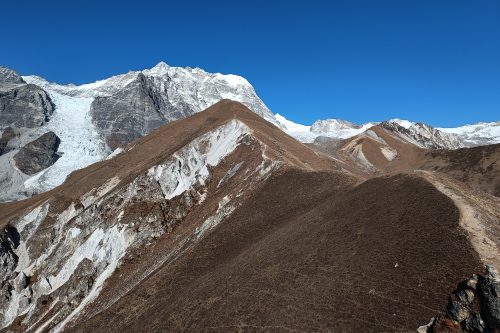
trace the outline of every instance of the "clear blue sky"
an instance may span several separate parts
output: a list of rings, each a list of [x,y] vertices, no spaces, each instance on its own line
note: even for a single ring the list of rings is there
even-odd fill
[[[234,73],[246,77],[273,112],[282,114],[295,121],[309,123],[319,118],[340,118],[360,122],[398,117],[421,121],[440,126],[453,126],[471,122],[500,120],[500,0],[426,0],[264,1],[149,1],[88,1],[73,0],[69,1],[7,1],[2,3],[0,57],[0,64],[11,67],[23,74],[36,74],[61,83],[86,83],[130,70],[151,67],[162,59],[170,65],[200,67],[211,72]]]

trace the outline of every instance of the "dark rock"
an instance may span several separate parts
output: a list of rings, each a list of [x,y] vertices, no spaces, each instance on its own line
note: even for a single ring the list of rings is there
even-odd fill
[[[41,88],[32,84],[19,84],[15,85],[9,84],[0,84],[0,128],[9,126],[33,128],[45,124],[55,108],[48,94]]]
[[[60,156],[56,153],[60,144],[60,140],[55,133],[49,132],[44,134],[35,140],[27,144],[23,147],[20,150],[13,158],[17,167],[25,174],[32,175],[50,166],[56,162]]]
[[[11,150],[8,146],[8,145],[10,141],[11,140],[16,137],[16,133],[12,127],[9,127],[5,128],[0,139],[0,155],[2,155],[6,153]]]
[[[142,74],[138,74],[137,79],[133,81],[121,90],[111,96],[97,97],[92,103],[90,112],[92,117],[93,122],[103,135],[109,147],[113,150],[149,133],[154,129],[170,121],[187,117],[195,112],[187,104],[177,103],[175,106],[171,104],[165,91],[161,91],[159,87],[155,85],[151,78],[147,77]]]
[[[454,298],[453,296],[449,298],[448,303],[446,310],[446,314],[447,318],[451,319],[456,322],[460,323],[465,320],[470,316],[470,311],[468,307],[458,299],[459,298],[455,299]]]
[[[477,333],[482,333],[486,332],[485,329],[484,323],[480,315],[475,313],[474,313],[466,320],[465,325],[465,329],[470,332]]]
[[[456,292],[456,294],[462,304],[471,304],[474,300],[475,296],[475,292],[473,290],[469,289],[463,289],[461,290]]]
[[[456,322],[450,319],[446,318],[437,317],[436,319],[428,331],[430,333],[462,333],[464,332],[460,325]]]
[[[494,266],[486,265],[486,273],[485,277],[479,277],[478,292],[481,304],[481,314],[488,332],[500,332],[500,276]]]
[[[0,233],[0,282],[4,285],[7,280],[10,279],[17,265],[18,259],[17,255],[12,251],[19,246],[19,235],[16,229],[12,227],[7,227],[1,235]],[[8,287],[11,289],[11,286]]]

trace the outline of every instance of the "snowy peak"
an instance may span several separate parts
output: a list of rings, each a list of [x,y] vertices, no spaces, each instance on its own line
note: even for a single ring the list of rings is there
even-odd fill
[[[404,140],[421,148],[444,149],[457,149],[465,146],[463,142],[455,135],[442,132],[426,124],[420,123],[414,123],[408,127],[405,127],[394,121],[387,121],[380,124],[383,128],[395,134]],[[408,123],[403,123],[404,125],[408,125]]]
[[[239,76],[231,74],[209,73],[199,68],[181,67],[170,66],[164,62],[160,62],[154,67],[140,71],[131,71],[125,74],[116,75],[104,80],[100,80],[93,83],[78,85],[62,85],[55,83],[51,83],[44,79],[36,76],[24,76],[25,81],[36,84],[46,89],[70,96],[95,98],[96,97],[109,97],[122,91],[131,83],[138,79],[139,75],[144,75],[152,78],[156,87],[164,92],[172,100],[172,104],[187,104],[193,112],[198,112],[207,108],[222,99],[231,99],[242,103],[269,121],[275,122],[274,116],[258,96],[250,83],[245,79]]]
[[[346,139],[359,134],[375,125],[377,123],[369,123],[361,125],[357,125],[348,121],[336,119],[319,120],[315,122],[310,126],[303,125],[293,122],[276,113],[275,117],[277,121],[289,135],[304,143],[312,143],[317,137],[325,137],[339,139]]]
[[[500,143],[500,121],[495,122],[483,122],[475,124],[470,125],[466,125],[454,128],[438,128],[440,131],[456,135],[469,146],[489,145],[490,144]]]
[[[153,76],[165,75],[168,71],[170,67],[169,65],[162,61],[159,62],[159,63],[150,69],[146,70],[143,70],[143,73]]]
[[[283,126],[288,134],[305,143],[313,143],[317,137],[324,137],[336,139],[348,139],[366,132],[371,128],[379,124],[375,122],[366,123],[362,125],[357,125],[348,121],[336,119],[318,120],[311,126],[301,125],[290,121],[280,115],[275,115],[277,121]],[[379,123],[383,128],[392,132],[408,142],[422,148],[445,149],[457,149],[465,146],[465,144],[457,135],[438,130],[429,125],[421,123],[416,123],[406,120],[394,119]]]
[[[314,123],[311,127],[311,131],[317,135],[338,138],[342,139],[346,139],[356,135],[365,131],[376,124],[374,123],[368,123],[361,125],[357,125],[348,121],[336,119],[329,119],[325,120],[319,120]]]
[[[316,133],[328,133],[337,131],[353,129],[357,129],[361,127],[350,122],[344,120],[334,119],[327,119],[325,120],[319,120],[313,123],[311,130]]]
[[[388,120],[388,122],[392,122],[398,124],[398,125],[408,129],[409,128],[413,125],[415,124],[415,123],[408,120],[398,119],[400,118],[393,118],[395,119]]]

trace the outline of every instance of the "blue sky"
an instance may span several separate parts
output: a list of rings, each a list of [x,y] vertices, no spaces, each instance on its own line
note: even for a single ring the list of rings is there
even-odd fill
[[[480,121],[500,120],[500,0],[441,0],[375,1],[371,0],[319,1],[149,1],[76,1],[30,1],[2,3],[0,64],[14,69],[23,74],[36,74],[61,83],[86,83],[131,70],[151,67],[161,60],[171,65],[200,67],[208,71],[239,74],[247,78],[270,109],[298,122],[310,123],[319,118],[341,118],[360,123],[397,117],[426,122],[436,126],[452,126]]]

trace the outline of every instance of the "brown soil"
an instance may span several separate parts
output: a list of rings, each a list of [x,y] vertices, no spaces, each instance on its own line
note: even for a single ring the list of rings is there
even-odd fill
[[[139,256],[124,262],[117,273],[110,278],[101,295],[71,329],[80,332],[251,331],[409,332],[426,323],[441,310],[457,281],[483,271],[479,251],[471,246],[470,232],[463,223],[456,198],[436,185],[443,179],[437,171],[448,173],[460,188],[470,185],[482,193],[474,196],[472,190],[453,191],[470,205],[494,205],[496,201],[485,192],[497,193],[499,147],[485,149],[431,152],[400,141],[379,126],[371,129],[391,147],[397,150],[398,157],[390,162],[382,155],[379,142],[365,137],[360,140],[364,155],[378,170],[372,173],[360,169],[341,148],[358,138],[348,139],[329,157],[329,151],[315,152],[287,135],[240,104],[225,100],[189,118],[171,123],[130,144],[127,152],[73,173],[63,185],[51,191],[21,202],[0,204],[0,226],[4,227],[14,217],[46,200],[51,200],[50,213],[56,215],[87,192],[102,185],[111,178],[118,177],[122,187],[197,137],[233,119],[239,119],[252,130],[255,138],[267,146],[266,156],[284,165],[253,192],[240,198],[242,205],[197,243],[156,270],[144,280],[132,281],[168,252],[201,221],[214,213],[221,198],[238,190],[236,181],[219,190],[214,182],[209,189],[213,196],[200,208],[194,210],[182,224],[176,226]],[[214,179],[221,179],[233,164],[243,159],[248,165],[257,166],[262,156],[250,147],[240,147],[214,173]],[[132,215],[161,208],[139,202],[126,213]],[[484,213],[494,219],[499,213],[493,208]],[[124,291],[124,297],[111,301],[117,291]],[[432,170],[433,178],[414,170]],[[496,242],[500,242],[490,230],[485,234]]]
[[[155,331],[274,331],[405,332],[414,330],[440,311],[456,281],[482,270],[482,265],[463,232],[458,226],[458,211],[451,201],[422,178],[405,175],[370,180],[354,188],[340,176],[330,173],[289,170],[271,178],[266,185],[194,248],[170,266],[162,268],[104,312],[77,326],[74,331],[150,332]]]

